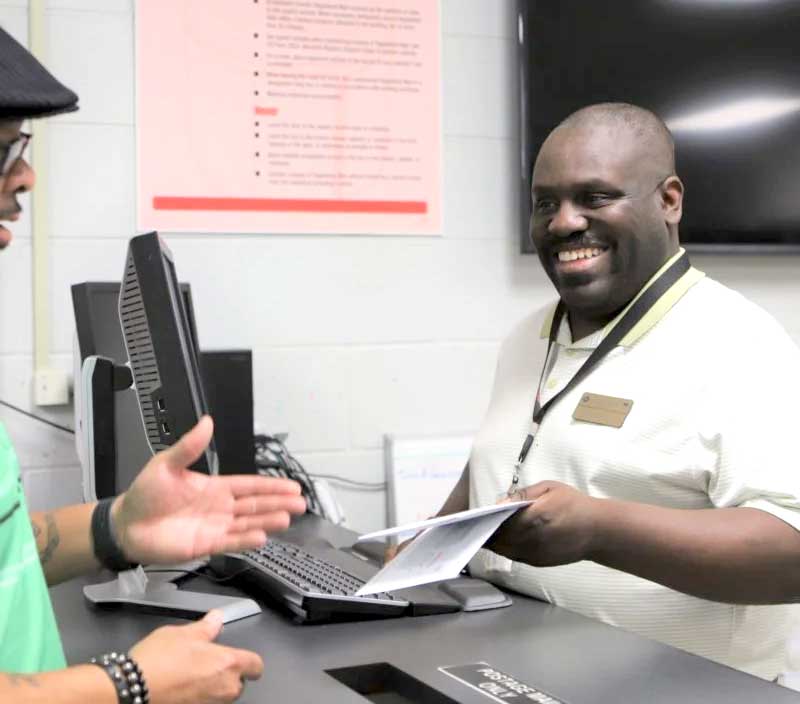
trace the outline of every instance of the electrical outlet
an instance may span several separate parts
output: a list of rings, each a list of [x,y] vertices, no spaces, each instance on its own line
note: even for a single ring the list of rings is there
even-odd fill
[[[65,371],[54,369],[46,369],[34,373],[34,401],[37,406],[48,406],[67,405],[69,402],[69,389],[70,383],[69,374]]]

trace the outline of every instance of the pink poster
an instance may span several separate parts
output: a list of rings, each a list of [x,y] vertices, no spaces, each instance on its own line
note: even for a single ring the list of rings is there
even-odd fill
[[[439,2],[427,0],[138,0],[136,6],[138,225],[144,230],[205,232],[431,234],[441,233],[440,45]]]

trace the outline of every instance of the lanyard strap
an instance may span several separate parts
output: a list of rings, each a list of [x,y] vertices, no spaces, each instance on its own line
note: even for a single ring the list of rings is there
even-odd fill
[[[690,268],[689,255],[685,252],[647,288],[605,337],[575,374],[559,393],[554,396],[544,405],[540,404],[541,389],[552,348],[556,340],[561,321],[565,312],[563,301],[559,301],[554,314],[550,329],[548,347],[537,390],[533,414],[533,422],[538,429],[548,409],[585,378],[590,372],[625,336],[648,312],[655,304]],[[525,439],[517,461],[511,487],[508,493],[512,493],[519,481],[519,470],[527,455],[534,439],[535,429]]]

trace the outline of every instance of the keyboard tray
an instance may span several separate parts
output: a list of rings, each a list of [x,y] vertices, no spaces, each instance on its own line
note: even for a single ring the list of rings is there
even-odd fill
[[[398,617],[404,615],[410,607],[409,601],[391,594],[381,594],[359,597],[353,595],[367,581],[333,562],[293,544],[271,538],[265,545],[256,550],[222,556],[212,560],[211,566],[219,575],[234,577],[252,596],[263,596],[279,603],[292,612],[298,622],[309,623],[327,621]]]

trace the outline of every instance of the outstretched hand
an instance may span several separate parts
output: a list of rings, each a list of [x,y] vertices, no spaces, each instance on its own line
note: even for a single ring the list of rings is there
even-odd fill
[[[268,534],[287,529],[292,514],[302,514],[306,508],[298,483],[291,480],[250,475],[210,476],[188,469],[201,455],[211,440],[214,425],[209,416],[205,416],[172,447],[154,455],[127,491],[115,500],[112,511],[117,539],[129,561],[143,563],[165,563],[188,560],[207,555],[255,548],[263,544]]]

